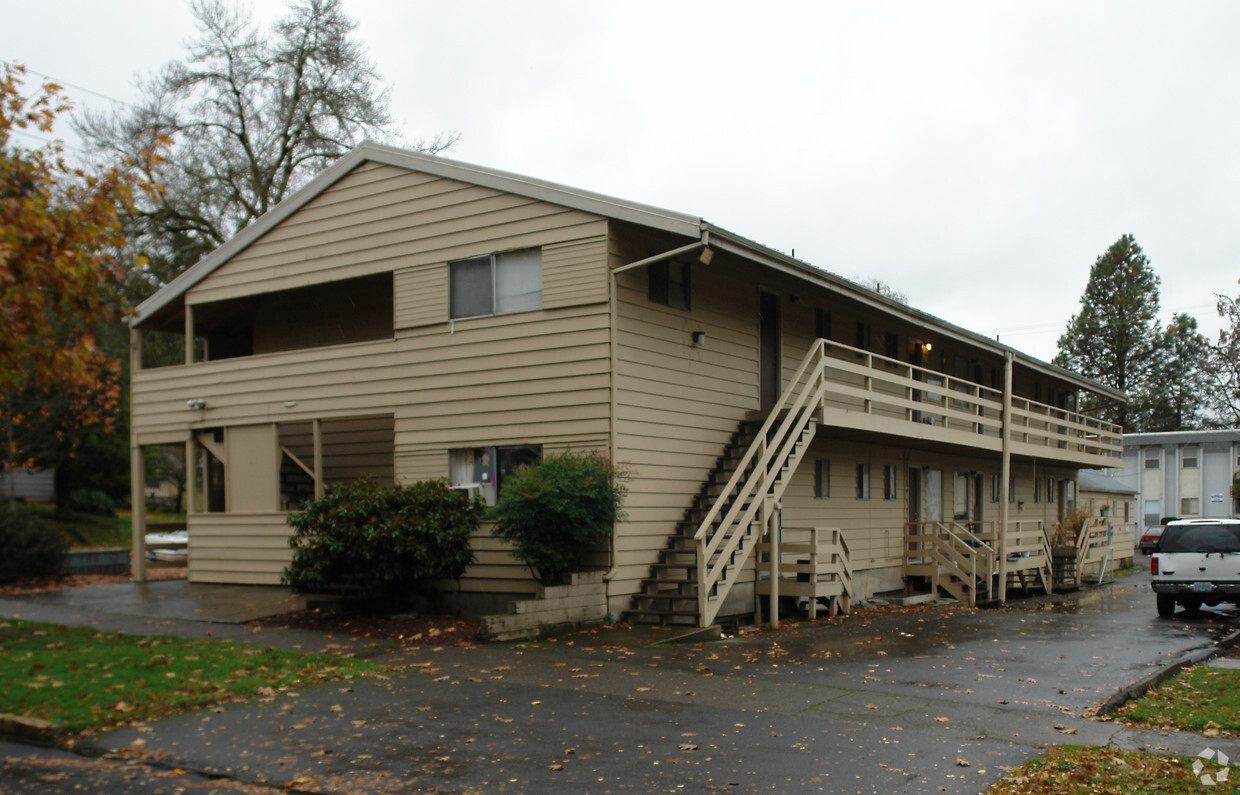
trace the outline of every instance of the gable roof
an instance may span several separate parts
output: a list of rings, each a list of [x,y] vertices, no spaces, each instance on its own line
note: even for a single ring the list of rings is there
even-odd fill
[[[854,300],[916,325],[930,327],[943,335],[1000,355],[1011,354],[1024,366],[1117,401],[1127,402],[1125,394],[1075,373],[1034,358],[1001,343],[881,295],[844,278],[730,232],[697,217],[507,172],[367,141],[360,144],[288,198],[190,268],[138,306],[130,325],[137,325],[167,307],[241,251],[339,181],[361,163],[369,161],[490,188],[690,238],[709,238],[710,246],[841,293]]]

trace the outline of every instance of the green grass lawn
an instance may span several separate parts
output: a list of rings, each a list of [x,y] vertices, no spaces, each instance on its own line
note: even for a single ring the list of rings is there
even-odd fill
[[[1179,672],[1139,699],[1129,702],[1114,713],[1117,718],[1126,722],[1182,730],[1209,732],[1240,732],[1240,670],[1212,668],[1205,665],[1200,665]]]
[[[256,696],[272,696],[276,692],[329,680],[379,672],[383,667],[366,661],[262,648],[227,642],[185,639],[166,636],[136,636],[13,619],[0,619],[0,713],[38,718],[59,724],[72,732],[103,728],[128,721],[161,717],[191,707]]]
[[[989,795],[1107,793],[1240,793],[1240,770],[1232,781],[1230,776],[1218,781],[1219,766],[1211,760],[1126,752],[1092,746],[1060,746],[1014,772],[989,790]],[[1169,729],[1203,732],[1202,751],[1208,749],[1211,737],[1240,731],[1240,670],[1210,668],[1203,665],[1181,671],[1141,698],[1126,704],[1114,713],[1118,719],[1130,723]],[[1205,766],[1200,772],[1192,770],[1197,760]],[[1201,780],[1202,774],[1211,776],[1208,783]]]
[[[1024,765],[987,790],[987,795],[1083,795],[1099,793],[1126,793],[1130,795],[1165,795],[1210,793],[1220,795],[1240,792],[1240,786],[1228,776],[1222,781],[1216,780],[1221,770],[1216,761],[1139,752],[1127,752],[1095,746],[1057,746],[1044,755]],[[1201,772],[1194,771],[1193,763],[1202,761]],[[1202,780],[1202,775],[1210,776],[1208,782]]]

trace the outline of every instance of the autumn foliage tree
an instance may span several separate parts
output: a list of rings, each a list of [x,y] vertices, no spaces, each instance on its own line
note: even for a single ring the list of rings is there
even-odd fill
[[[116,321],[121,310],[114,289],[126,273],[124,218],[134,201],[135,167],[155,162],[149,154],[143,164],[128,162],[86,169],[68,164],[59,141],[36,148],[22,148],[13,137],[20,132],[51,134],[56,117],[69,108],[59,86],[47,82],[32,98],[22,94],[24,68],[6,66],[0,74],[0,431],[3,435],[3,471],[39,465],[73,453],[75,431],[85,428],[109,429],[116,416],[119,391],[117,362],[99,349],[93,329],[105,322]]]

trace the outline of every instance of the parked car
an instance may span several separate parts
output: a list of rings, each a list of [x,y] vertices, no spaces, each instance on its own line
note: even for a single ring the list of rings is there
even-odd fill
[[[1160,524],[1148,526],[1139,541],[1139,550],[1147,555],[1153,552],[1165,528],[1165,525]]]
[[[1157,609],[1159,616],[1168,617],[1173,615],[1178,604],[1191,611],[1203,606],[1230,602],[1240,606],[1240,519],[1194,519],[1172,521],[1166,525],[1151,557],[1152,587],[1156,594]]]

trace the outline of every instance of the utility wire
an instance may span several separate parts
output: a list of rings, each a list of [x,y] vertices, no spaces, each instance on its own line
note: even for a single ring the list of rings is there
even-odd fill
[[[133,104],[87,88],[26,67],[26,72],[38,76],[62,86],[85,92],[117,104],[123,105],[130,108],[136,108]],[[0,62],[15,69],[19,64],[4,59],[0,59]]]

